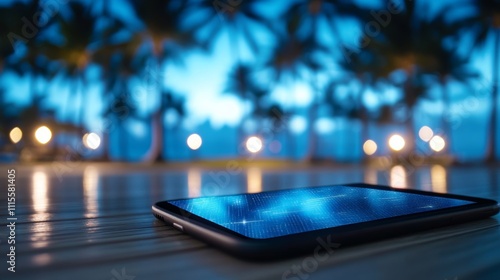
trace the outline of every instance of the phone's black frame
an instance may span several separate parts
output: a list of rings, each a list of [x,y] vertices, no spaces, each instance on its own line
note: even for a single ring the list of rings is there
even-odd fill
[[[412,214],[329,228],[294,234],[264,239],[256,239],[247,237],[196,215],[179,208],[168,201],[161,201],[152,206],[154,216],[170,225],[175,225],[179,230],[182,226],[182,231],[238,257],[258,260],[287,257],[308,252],[312,253],[320,244],[335,247],[357,244],[414,232],[461,223],[488,217],[497,214],[499,210],[499,203],[493,200],[452,194],[437,193],[424,191],[395,188],[383,186],[358,183],[356,184],[344,184],[338,186],[346,186],[385,190],[426,195],[430,196],[459,199],[474,202],[470,204]],[[294,189],[284,189],[271,192],[289,191]],[[330,187],[335,185],[317,186],[317,188]]]

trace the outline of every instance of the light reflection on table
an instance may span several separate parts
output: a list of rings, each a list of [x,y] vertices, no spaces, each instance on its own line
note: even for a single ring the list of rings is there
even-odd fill
[[[32,176],[32,203],[33,209],[39,218],[43,219],[49,204],[49,200],[47,195],[48,183],[48,178],[47,174],[43,171],[35,171]]]
[[[34,221],[38,221],[38,223],[34,224],[32,230],[33,233],[30,237],[30,239],[34,248],[43,248],[49,245],[48,239],[48,235],[52,229],[50,223],[44,221],[49,220],[50,216],[47,212],[49,204],[48,189],[48,177],[45,171],[35,171],[32,175],[32,196],[31,194],[32,201],[32,205],[34,212],[32,219]]]
[[[69,176],[60,180],[48,169],[36,169],[31,173],[30,190],[25,190],[31,198],[30,204],[33,211],[33,220],[45,220],[48,209],[53,202],[54,192],[58,192],[57,196],[64,197],[68,191],[81,190],[80,201],[84,209],[84,217],[91,218],[102,209],[102,201],[112,197],[131,196],[149,194],[153,200],[156,197],[170,199],[186,197],[198,197],[213,193],[213,187],[217,187],[215,194],[219,195],[248,192],[252,193],[270,190],[345,183],[362,182],[385,185],[401,188],[413,188],[444,193],[449,191],[453,192],[453,187],[465,188],[469,185],[488,187],[496,183],[487,181],[492,176],[482,175],[473,176],[464,181],[462,171],[453,170],[438,164],[419,168],[409,168],[402,165],[396,165],[384,170],[371,168],[329,169],[325,168],[317,170],[268,170],[258,167],[246,168],[236,174],[228,174],[220,175],[225,171],[204,169],[196,167],[180,170],[163,170],[159,172],[150,172],[143,170],[122,173],[108,170],[104,173],[102,168],[91,165],[84,167],[80,175]],[[489,174],[486,170],[480,169],[476,173]],[[450,180],[456,184],[450,186]],[[458,187],[456,182],[463,182]]]
[[[407,173],[405,168],[401,165],[396,165],[391,168],[390,173],[390,184],[392,187],[399,188],[406,188],[408,187],[407,178]]]
[[[83,176],[83,184],[84,201],[85,211],[85,217],[90,218],[94,217],[98,210],[98,194],[99,174],[97,169],[93,166],[87,166],[84,171]]]
[[[435,192],[442,193],[446,193],[447,191],[447,174],[446,170],[443,166],[439,165],[436,164],[431,167],[431,176],[432,190]]]
[[[188,196],[191,197],[199,197],[201,194],[201,183],[202,185],[201,178],[201,171],[197,168],[190,168],[187,172],[188,180],[187,184],[188,188]]]
[[[212,261],[214,255],[224,259],[220,263],[235,265],[235,262],[197,242],[180,234],[158,222],[151,214],[151,204],[161,200],[212,195],[221,195],[347,183],[362,182],[430,191],[470,195],[500,200],[499,167],[479,165],[467,166],[444,166],[436,164],[418,167],[402,164],[382,169],[368,166],[352,165],[319,165],[315,166],[293,165],[289,167],[267,168],[257,165],[227,170],[223,168],[211,169],[206,163],[194,166],[180,165],[138,165],[97,163],[93,164],[75,163],[57,174],[51,162],[46,164],[18,166],[16,172],[16,214],[19,224],[17,230],[19,261],[17,265],[26,271],[38,274],[40,268],[45,271],[57,271],[65,269],[72,273],[74,267],[83,267],[94,274],[94,265],[105,265],[105,273],[112,269],[121,267],[125,258],[134,264],[139,255],[148,256],[147,263],[154,263],[170,253],[179,265],[166,265],[161,269],[180,269],[186,262],[198,266],[205,261]],[[484,240],[484,252],[490,252],[491,244],[498,239],[494,228],[486,232],[479,227],[465,225],[456,228],[464,232],[478,231],[479,238],[470,244],[464,244],[467,238],[448,241],[454,246],[443,246],[437,249],[433,246],[412,246],[410,250],[401,250],[403,254],[430,255],[426,260],[431,266],[444,258],[441,252],[447,251],[448,267],[456,267],[455,257],[483,263],[465,252],[470,248],[481,246],[477,240]],[[6,219],[7,207],[0,205],[0,218]],[[487,259],[498,259],[497,254],[491,252]],[[138,273],[141,277],[151,269],[145,268]],[[393,263],[401,258],[395,255],[388,263]],[[437,230],[438,240],[444,240],[442,233]],[[0,193],[0,199],[6,200],[6,192]],[[205,268],[213,268],[218,266],[207,264]],[[372,258],[367,258],[367,264],[373,263]],[[486,221],[486,227],[494,226]],[[177,257],[184,254],[184,258]]]
[[[247,169],[247,192],[250,193],[257,193],[262,191],[262,173],[261,168],[256,167],[252,167]]]

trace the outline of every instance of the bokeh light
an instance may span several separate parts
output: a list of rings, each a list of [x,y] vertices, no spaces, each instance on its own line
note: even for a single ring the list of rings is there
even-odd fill
[[[199,149],[201,147],[202,143],[202,139],[200,135],[196,134],[191,134],[187,139],[187,144],[190,149],[195,150]]]
[[[22,135],[22,130],[18,127],[16,127],[12,129],[9,134],[10,138],[11,141],[15,144],[19,142],[22,138],[23,134]]]
[[[404,138],[400,135],[396,134],[393,134],[389,139],[388,143],[390,148],[395,151],[399,151],[403,149],[404,148],[406,143],[405,142]]]
[[[246,142],[246,148],[252,153],[256,153],[260,151],[262,149],[263,145],[262,140],[259,138],[255,136],[253,136],[249,138],[248,139]]]
[[[42,144],[46,144],[47,143],[51,140],[52,136],[52,132],[51,131],[48,127],[44,126],[42,126],[38,128],[35,133],[35,137],[38,142]]]
[[[85,134],[82,139],[83,141],[84,146],[88,148],[93,150],[97,149],[100,145],[101,141],[101,138],[97,134],[92,132],[92,133]]]
[[[374,154],[377,150],[377,145],[373,140],[369,139],[370,140],[365,141],[363,145],[363,150],[366,155],[370,156]]]
[[[307,121],[304,117],[300,116],[294,116],[290,119],[289,126],[291,131],[295,134],[300,134],[304,132],[307,128]]]
[[[432,138],[429,142],[430,147],[433,151],[438,152],[442,151],[445,147],[446,145],[445,141],[441,136],[437,135],[433,137]]]
[[[421,139],[426,142],[430,141],[434,134],[433,130],[429,127],[428,126],[425,126],[421,127],[418,134],[419,134],[420,139]]]

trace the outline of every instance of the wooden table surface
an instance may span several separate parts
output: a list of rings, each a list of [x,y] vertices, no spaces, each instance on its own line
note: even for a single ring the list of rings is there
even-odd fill
[[[498,216],[488,219],[347,248],[338,248],[324,260],[319,261],[317,267],[310,263],[312,254],[290,259],[256,263],[233,258],[158,221],[151,215],[151,205],[160,200],[207,195],[237,193],[363,181],[371,183],[388,184],[426,190],[478,196],[500,200],[499,167],[463,166],[446,167],[434,165],[415,168],[398,166],[382,170],[359,166],[273,168],[245,167],[239,172],[229,172],[223,168],[211,170],[204,166],[190,166],[102,164],[75,163],[70,166],[52,163],[38,165],[1,165],[0,218],[2,225],[0,231],[0,279],[110,279],[114,280],[151,279],[433,279],[500,279],[500,229]],[[7,169],[16,168],[16,273],[7,271],[8,236],[7,221]],[[301,268],[300,273],[292,272],[294,267]]]

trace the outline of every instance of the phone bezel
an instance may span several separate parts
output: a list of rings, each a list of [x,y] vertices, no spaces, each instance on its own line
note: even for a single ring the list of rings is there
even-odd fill
[[[299,253],[303,249],[317,244],[317,239],[334,236],[334,241],[343,246],[378,239],[385,236],[389,237],[413,231],[439,227],[464,222],[494,215],[499,211],[498,202],[488,199],[452,194],[437,193],[425,191],[395,188],[386,186],[358,183],[352,184],[314,186],[318,188],[322,188],[338,186],[345,186],[393,191],[464,200],[473,202],[469,204],[442,209],[433,210],[358,223],[274,237],[259,239],[246,236],[170,204],[168,200],[156,203],[153,207],[153,212],[161,219],[168,223],[177,223],[183,227],[183,231],[221,248],[231,253],[245,257],[260,257],[263,252],[271,253],[268,257],[282,256],[271,250],[281,249],[297,242],[303,245],[297,246],[291,246],[293,250],[285,250]],[[277,192],[290,191],[295,189],[270,190],[270,192]],[[235,196],[240,194],[235,194],[226,196]]]

